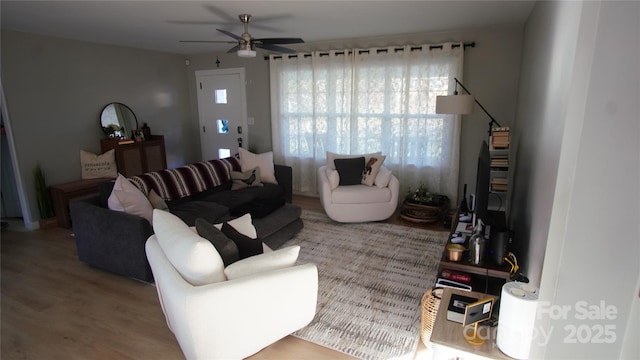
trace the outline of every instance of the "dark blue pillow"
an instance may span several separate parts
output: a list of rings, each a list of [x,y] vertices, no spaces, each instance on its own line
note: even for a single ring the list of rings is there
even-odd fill
[[[334,163],[339,175],[339,185],[354,185],[361,184],[362,178],[362,174],[364,170],[365,166],[365,157],[356,157],[358,158],[335,159]]]
[[[263,253],[263,248],[261,240],[250,238],[239,232],[234,228],[226,222],[222,224],[222,233],[232,240],[237,245],[239,252],[239,258],[242,259]]]
[[[221,256],[225,267],[238,260],[239,260],[239,250],[235,242],[226,236],[212,224],[202,218],[197,218],[195,221],[195,226],[199,235],[211,242]]]

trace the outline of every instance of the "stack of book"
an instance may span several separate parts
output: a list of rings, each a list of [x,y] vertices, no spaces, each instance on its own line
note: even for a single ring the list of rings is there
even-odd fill
[[[505,170],[504,168],[508,168],[509,164],[508,154],[492,154],[491,156],[490,167],[494,170],[498,171]]]
[[[508,191],[508,179],[505,177],[493,177],[491,180],[491,191],[498,192],[504,192]]]
[[[509,149],[509,127],[501,127],[492,129],[492,134],[491,145],[493,149]]]

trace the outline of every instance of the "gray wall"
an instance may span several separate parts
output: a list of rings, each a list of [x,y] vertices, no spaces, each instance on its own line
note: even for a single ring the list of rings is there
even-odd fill
[[[640,89],[640,2],[537,2],[525,29],[524,52],[516,128],[517,144],[517,164],[512,219],[517,233],[525,235],[521,254],[532,282],[540,287],[540,301],[531,358],[567,359],[638,358],[638,293],[640,266],[638,259],[640,252],[638,218],[640,199],[640,147],[638,143],[640,110],[638,106]],[[581,319],[583,305],[614,308],[615,314],[591,313],[596,319]],[[549,310],[567,309],[566,316],[551,316]],[[552,335],[547,340],[542,333]]]
[[[125,103],[133,109],[140,123],[147,122],[154,133],[165,135],[169,168],[200,160],[197,99],[195,91],[195,70],[216,69],[216,57],[221,61],[220,68],[245,67],[247,85],[248,116],[255,118],[255,124],[249,127],[249,147],[253,152],[271,151],[271,130],[268,63],[261,54],[252,59],[238,58],[235,54],[215,53],[187,56],[68,40],[9,31],[2,31],[2,79],[23,182],[34,219],[38,219],[31,173],[37,161],[42,163],[49,185],[80,179],[79,149],[99,152],[99,140],[104,137],[98,124],[98,116],[103,106],[114,101]],[[347,40],[310,44],[298,49],[305,51],[311,48],[319,50],[457,41],[476,42],[476,48],[468,48],[465,55],[464,84],[502,125],[509,126],[514,122],[520,68],[522,27],[499,27],[402,36]],[[482,140],[486,139],[488,118],[478,107],[474,114],[462,118],[459,194],[466,182],[474,190],[477,154]],[[190,65],[184,65],[188,57]]]
[[[151,127],[152,133],[165,135],[169,166],[176,166],[196,159],[200,153],[190,145],[189,108],[187,85],[182,57],[178,55],[47,37],[2,30],[2,83],[7,103],[7,109],[19,167],[31,214],[22,214],[27,218],[39,220],[32,175],[36,163],[40,163],[45,173],[48,185],[79,180],[81,175],[79,149],[100,153],[100,139],[105,137],[99,125],[99,116],[103,107],[109,102],[121,102],[129,106],[136,114],[140,127],[144,121]]]
[[[569,99],[569,89],[573,75],[572,69],[575,57],[581,6],[579,2],[537,4],[528,20],[525,35],[517,120],[513,135],[512,156],[515,160],[513,203],[511,215],[513,227],[517,236],[513,245],[515,253],[522,258],[522,271],[529,276],[532,282],[539,284],[554,197],[567,103]],[[562,16],[557,15],[562,10]]]

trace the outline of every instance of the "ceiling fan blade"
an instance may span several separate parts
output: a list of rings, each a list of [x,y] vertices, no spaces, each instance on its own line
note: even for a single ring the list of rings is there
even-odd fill
[[[166,20],[167,23],[171,24],[192,25],[220,25],[222,24],[216,22],[210,21],[199,21],[179,20]]]
[[[234,41],[218,41],[200,40],[179,40],[179,42],[188,43],[219,43],[234,44],[238,42]]]
[[[272,32],[277,33],[283,33],[283,29],[281,27],[266,25],[262,24],[259,22],[251,22],[251,28],[255,30],[260,30]]]
[[[282,28],[278,26],[269,25],[264,23],[273,24],[275,22],[280,23],[285,19],[293,16],[289,14],[275,14],[277,15],[265,16],[266,17],[260,16],[255,16],[253,21],[251,22],[251,26],[253,29],[257,29],[279,33],[282,33]]]
[[[202,5],[207,11],[211,13],[217,18],[221,19],[221,21],[205,20],[168,20],[165,22],[173,24],[192,25],[206,25],[229,26],[233,26],[237,25],[237,19],[235,16],[231,16],[218,8],[214,6],[209,4]]]
[[[288,14],[273,14],[275,15],[263,16],[259,15],[255,16],[254,17],[255,20],[261,22],[283,21],[283,20],[291,18],[294,15]]]
[[[227,23],[232,24],[237,24],[237,18],[234,16],[232,16],[215,6],[210,4],[207,4],[203,5],[208,11],[222,19]]]
[[[263,38],[259,39],[254,39],[254,41],[258,42],[258,41],[264,44],[293,44],[304,43],[304,40],[300,38]]]
[[[230,32],[225,30],[220,29],[216,29],[220,32],[237,40],[241,40],[241,37]]]
[[[256,47],[261,48],[267,50],[283,53],[285,53],[292,54],[296,52],[295,50],[280,46],[271,44],[267,44],[256,42],[255,45]]]
[[[239,45],[237,45],[227,51],[227,53],[233,53],[238,51],[239,49]]]

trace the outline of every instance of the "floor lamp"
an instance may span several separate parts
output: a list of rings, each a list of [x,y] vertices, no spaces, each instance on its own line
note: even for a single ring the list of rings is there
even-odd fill
[[[464,86],[457,78],[454,78],[456,85],[455,91],[453,95],[437,96],[436,101],[436,114],[448,114],[465,115],[473,113],[474,109],[474,103],[477,103],[480,108],[488,115],[491,120],[489,123],[489,137],[491,137],[493,124],[495,124],[499,127],[502,127],[493,117]],[[467,95],[461,94],[463,95],[458,94],[458,85],[466,91]]]

